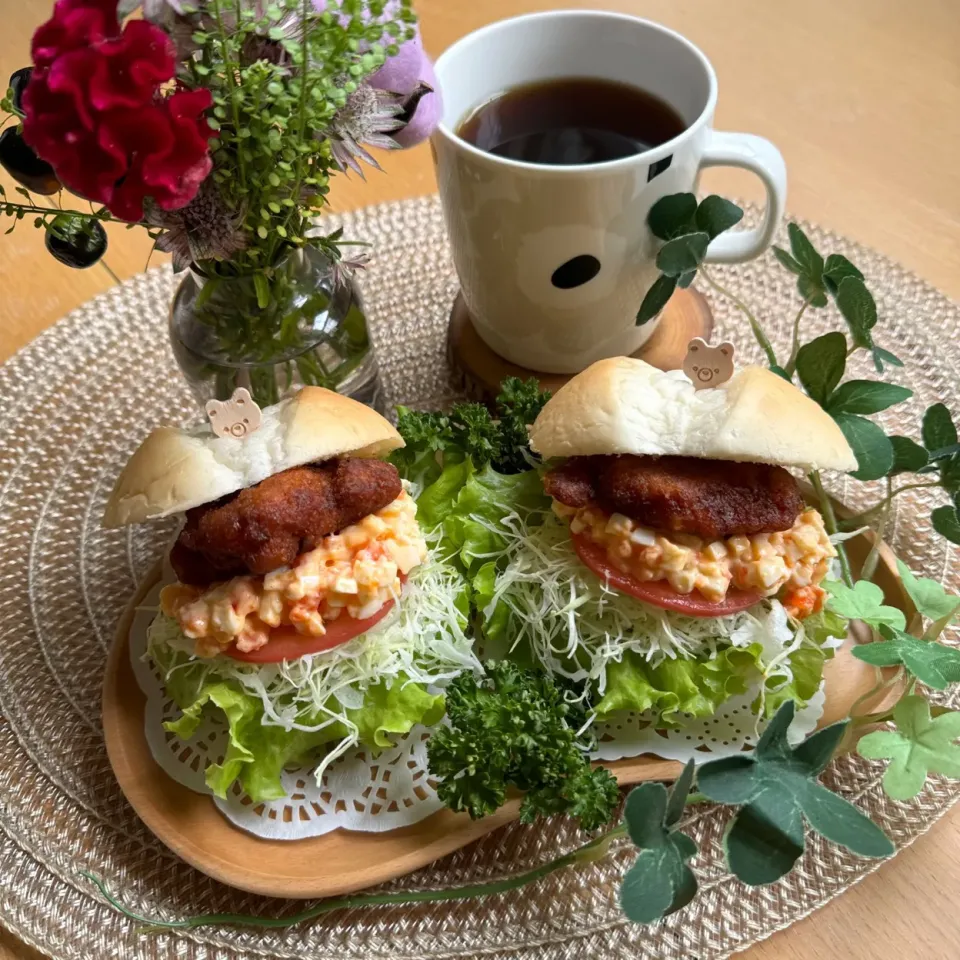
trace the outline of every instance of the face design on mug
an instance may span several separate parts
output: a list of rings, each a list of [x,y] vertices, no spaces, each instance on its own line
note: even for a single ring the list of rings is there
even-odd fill
[[[715,346],[708,345],[702,338],[693,338],[688,346],[688,351],[682,369],[692,382],[696,390],[720,386],[731,378],[734,372],[734,345],[728,341]]]
[[[239,439],[246,437],[260,426],[262,421],[260,409],[245,388],[237,388],[229,401],[210,400],[206,403],[205,409],[214,432],[217,436]]]

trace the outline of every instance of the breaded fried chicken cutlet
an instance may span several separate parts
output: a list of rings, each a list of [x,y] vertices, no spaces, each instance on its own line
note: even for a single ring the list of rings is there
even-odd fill
[[[674,456],[655,457],[629,455],[573,457],[544,476],[545,491],[561,504],[578,509],[594,502],[611,513],[620,513],[646,527],[713,540],[726,537],[789,530],[805,506],[796,480],[783,467],[766,464],[726,462]]]
[[[315,548],[322,539],[381,510],[400,496],[403,487],[395,466],[379,460],[337,459],[325,463],[291,468],[217,502],[187,510],[185,525],[170,553],[170,562],[182,583],[203,586],[241,573],[266,574],[279,567],[291,565],[301,553]]]

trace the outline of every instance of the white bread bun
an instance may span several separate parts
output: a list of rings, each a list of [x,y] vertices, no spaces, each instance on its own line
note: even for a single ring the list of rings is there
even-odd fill
[[[341,456],[378,458],[403,445],[403,441],[392,425],[377,412],[359,402],[323,388],[308,386],[292,397],[263,410],[261,426],[245,438],[216,436],[208,422],[191,428],[160,427],[151,432],[130,459],[118,479],[104,512],[103,526],[113,528],[179,513],[253,485],[291,467]]]
[[[598,361],[566,383],[546,405],[530,429],[530,448],[545,458],[601,454],[674,455],[721,460],[765,463],[814,469],[854,470],[858,463],[840,428],[823,409],[794,386],[765,368],[744,367],[722,386],[697,390],[681,370],[663,372],[638,359],[622,357]]]

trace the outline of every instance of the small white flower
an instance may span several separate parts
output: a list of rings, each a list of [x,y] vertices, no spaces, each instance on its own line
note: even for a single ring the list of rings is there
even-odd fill
[[[398,144],[389,134],[402,128],[404,124],[402,116],[404,109],[399,97],[392,93],[374,88],[367,83],[362,83],[348,98],[345,104],[335,115],[327,132],[331,144],[333,158],[342,170],[352,169],[363,177],[360,159],[374,168],[381,169],[376,160],[365,148],[369,146],[385,149],[398,149]]]

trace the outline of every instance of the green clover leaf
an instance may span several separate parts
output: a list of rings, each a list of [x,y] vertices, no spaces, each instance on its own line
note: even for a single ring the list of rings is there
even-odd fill
[[[944,403],[937,403],[928,408],[925,412],[922,423],[922,436],[923,444],[927,451],[931,453],[953,445],[958,442],[958,434],[949,410]]]
[[[828,790],[815,780],[828,764],[847,726],[847,721],[824,728],[795,748],[789,744],[788,733],[796,707],[792,699],[784,703],[766,728],[753,755],[737,755],[706,763],[698,772],[698,788],[708,798],[722,803],[743,805],[729,827],[724,841],[729,868],[741,881],[751,886],[775,882],[790,871],[804,849],[804,818],[810,827],[831,841],[866,857],[885,857],[895,850],[887,835],[852,804]]]
[[[915,473],[926,467],[929,461],[929,454],[924,448],[908,437],[898,436],[890,436],[894,454],[894,464],[888,475],[893,476],[905,473]]]
[[[830,596],[826,606],[829,610],[851,620],[860,620],[870,626],[878,627],[887,625],[899,630],[905,629],[906,625],[905,615],[900,609],[884,604],[884,595],[880,587],[870,581],[860,580],[851,588],[840,581],[826,580],[821,584]]]
[[[824,261],[797,223],[789,223],[788,229],[791,251],[790,253],[779,247],[773,246],[774,255],[783,266],[798,277],[797,285],[800,295],[814,307],[825,307],[828,302],[824,277]]]
[[[677,278],[671,276],[661,275],[656,280],[646,294],[636,317],[636,325],[640,326],[648,322],[658,315],[666,305],[673,293],[677,285]]]
[[[952,495],[956,495],[960,490],[960,448],[958,442],[957,430],[949,410],[943,403],[936,403],[926,410],[922,424],[922,440],[935,469],[939,470],[941,486]]]
[[[855,646],[852,652],[857,659],[875,666],[884,667],[902,665],[921,682],[937,690],[943,690],[953,683],[960,682],[960,650],[947,646],[936,641],[919,639],[902,631],[883,624],[879,629],[884,640]]]
[[[658,253],[656,264],[662,273],[670,277],[678,277],[692,270],[695,271],[703,260],[710,238],[706,232],[691,232],[667,241]]]
[[[919,612],[928,619],[936,621],[952,617],[960,606],[960,597],[948,594],[940,583],[928,578],[916,577],[908,567],[898,558],[896,563],[904,587]]]
[[[740,222],[743,217],[743,210],[735,204],[717,195],[709,195],[697,207],[695,215],[695,221],[697,229],[706,233],[711,240]]]
[[[823,278],[825,286],[830,293],[836,296],[839,286],[845,277],[852,276],[862,281],[864,277],[860,270],[844,256],[839,254],[830,254],[826,259],[823,271]]]
[[[858,753],[866,759],[887,759],[891,761],[883,777],[883,789],[893,799],[903,801],[910,800],[921,791],[929,774],[934,773],[960,779],[960,747],[954,743],[960,736],[960,713],[948,712],[931,719],[929,703],[922,696],[912,695],[903,698],[893,710],[896,731],[877,731],[864,736],[858,744]]]
[[[798,352],[796,366],[798,376],[807,393],[821,406],[825,406],[842,378],[846,367],[847,345],[846,337],[841,333],[836,331],[821,336],[802,346]]]
[[[636,923],[651,923],[687,905],[697,893],[697,880],[687,863],[697,852],[696,842],[674,829],[682,814],[694,774],[694,764],[691,759],[669,793],[661,783],[646,783],[632,790],[626,801],[624,816],[631,840],[641,852],[625,876],[620,892],[620,902],[626,916]]]
[[[877,413],[903,402],[913,396],[913,391],[897,385],[865,380],[851,380],[842,384],[833,394],[828,401],[827,410],[832,415],[843,413],[858,415],[867,415]]]
[[[836,299],[837,304],[848,325],[854,345],[870,350],[874,349],[871,331],[877,322],[877,308],[873,297],[861,278],[851,275],[843,277],[837,288]]]
[[[695,218],[698,206],[695,195],[691,193],[680,193],[661,197],[651,208],[646,219],[652,233],[661,240],[668,241],[696,229]]]
[[[956,507],[951,505],[945,505],[934,510],[931,515],[932,524],[935,530],[952,543],[960,545],[960,518]]]
[[[891,442],[882,428],[877,424],[860,416],[844,413],[837,413],[833,418],[843,433],[857,460],[858,466],[857,470],[851,472],[851,476],[861,481],[876,480],[888,475],[894,464],[894,450]]]
[[[878,373],[883,373],[885,368],[885,364],[900,368],[904,367],[904,362],[889,351],[874,345],[872,352],[875,368]]]

